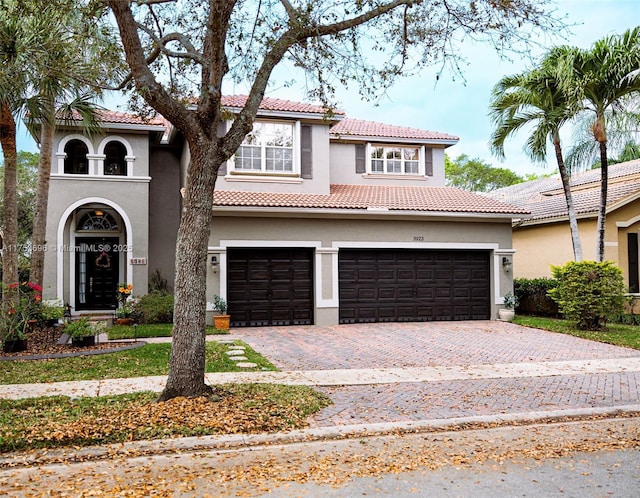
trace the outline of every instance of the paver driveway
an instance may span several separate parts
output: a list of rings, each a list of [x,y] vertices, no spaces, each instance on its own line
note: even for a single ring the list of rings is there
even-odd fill
[[[504,364],[577,360],[611,359],[640,357],[640,351],[605,344],[495,321],[466,321],[343,325],[328,327],[301,326],[234,329],[233,334],[241,338],[283,370],[300,370],[358,368],[389,368],[458,365]],[[323,426],[368,423],[408,421],[512,413],[521,413],[637,405],[640,401],[640,371],[568,375],[550,375],[413,383],[402,383],[321,388],[335,403],[315,416],[315,424]]]

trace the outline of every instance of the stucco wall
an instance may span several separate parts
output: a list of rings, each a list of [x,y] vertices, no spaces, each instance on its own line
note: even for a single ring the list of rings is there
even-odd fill
[[[339,249],[348,247],[361,248],[431,249],[477,249],[489,251],[493,256],[491,262],[492,316],[496,313],[505,291],[511,289],[511,274],[507,274],[498,262],[500,253],[511,255],[511,225],[509,220],[486,222],[413,219],[394,217],[371,219],[356,218],[345,219],[274,217],[236,217],[219,215],[214,216],[209,243],[209,255],[216,255],[220,263],[217,268],[208,267],[207,301],[211,303],[214,294],[226,295],[226,248],[231,247],[313,247],[315,252],[315,266],[316,300],[315,323],[319,325],[336,324],[338,318],[337,257]]]
[[[149,278],[157,271],[167,280],[173,290],[175,271],[175,254],[176,240],[180,219],[181,202],[180,187],[180,156],[178,150],[160,149],[153,149],[151,155],[151,180],[149,188]]]
[[[133,281],[136,295],[146,293],[148,282],[148,271],[146,265],[136,265],[131,267],[131,277],[125,275],[129,258],[148,258],[148,215],[148,194],[149,182],[145,179],[135,180],[130,178],[122,181],[113,181],[103,178],[76,178],[52,177],[51,182],[47,229],[47,253],[45,257],[44,294],[45,298],[61,297],[67,302],[71,301],[69,276],[70,266],[73,261],[69,247],[69,229],[71,217],[75,209],[85,204],[99,204],[112,208],[130,222],[131,232],[126,234],[126,239],[121,242],[128,243],[132,249],[130,253],[121,255],[120,268],[120,278]],[[63,261],[62,274],[65,278],[64,294],[60,297],[57,282],[59,267],[59,254]]]
[[[331,183],[338,184],[383,185],[394,185],[405,186],[409,185],[418,186],[442,186],[445,184],[444,171],[444,157],[445,153],[444,149],[433,148],[433,176],[427,177],[382,175],[373,176],[355,172],[355,163],[356,145],[352,143],[331,142],[331,157],[330,161],[331,171]]]
[[[216,185],[216,190],[250,191],[255,192],[274,191],[292,193],[304,193],[325,194],[329,193],[330,175],[328,166],[329,159],[329,125],[324,123],[312,123],[312,158],[313,170],[311,179],[305,179],[274,175],[265,175],[261,176],[240,174],[230,174],[230,166],[228,166],[226,175],[219,176]],[[300,147],[299,143],[293,146]]]

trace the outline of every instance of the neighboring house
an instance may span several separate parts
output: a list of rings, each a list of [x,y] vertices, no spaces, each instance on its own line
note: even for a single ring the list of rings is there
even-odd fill
[[[219,169],[208,253],[207,302],[217,294],[227,298],[233,326],[313,324],[323,325],[362,322],[481,319],[495,318],[505,292],[513,288],[510,267],[512,255],[511,220],[526,215],[525,210],[458,189],[444,187],[444,150],[458,141],[456,136],[350,119],[339,113],[326,118],[323,107],[269,98],[263,101],[253,130],[233,158]],[[64,299],[77,312],[113,310],[116,306],[115,289],[117,282],[133,283],[135,295],[146,294],[151,276],[158,273],[173,284],[176,237],[189,152],[182,137],[164,120],[145,121],[130,115],[108,112],[103,115],[103,134],[89,139],[76,128],[60,126],[55,142],[48,218],[45,295]],[[222,101],[232,114],[242,107],[246,97],[227,97]]]
[[[516,277],[534,278],[551,276],[550,265],[562,265],[574,259],[565,199],[560,178],[546,178],[499,189],[488,194],[491,198],[519,206],[531,212],[530,218],[514,221],[513,244],[516,253],[514,259],[514,273]],[[638,236],[640,229],[640,159],[609,166],[609,176],[605,242],[605,258],[618,264],[632,293],[639,293]],[[597,169],[574,175],[571,180],[572,194],[576,210],[584,260],[594,260],[596,255],[597,227],[597,215],[600,198],[600,183],[601,171]]]

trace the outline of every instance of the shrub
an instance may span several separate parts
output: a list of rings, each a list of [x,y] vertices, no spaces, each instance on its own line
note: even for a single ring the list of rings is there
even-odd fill
[[[558,285],[548,293],[558,304],[560,311],[566,319],[574,323],[580,330],[602,330],[606,325],[607,316],[621,314],[626,300],[625,294],[626,290],[621,270],[610,261],[601,262],[585,261],[577,262],[572,261],[561,267],[552,266],[553,276],[558,280]]]
[[[169,323],[173,323],[173,310],[174,300],[173,295],[166,295],[159,292],[153,292],[139,298],[133,305],[131,317],[138,323],[142,324]]]
[[[77,320],[65,324],[64,328],[64,332],[73,338],[78,338],[87,337],[93,335],[92,327],[89,321],[88,317],[84,317]]]
[[[557,280],[549,278],[540,278],[532,279],[520,278],[514,280],[514,292],[520,302],[516,309],[519,313],[529,315],[557,317],[559,314],[557,303],[547,294],[550,290],[557,286]]]

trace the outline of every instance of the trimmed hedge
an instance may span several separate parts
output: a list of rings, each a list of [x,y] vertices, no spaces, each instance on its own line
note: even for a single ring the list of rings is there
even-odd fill
[[[520,302],[515,311],[521,314],[537,316],[555,317],[559,317],[559,312],[557,303],[548,295],[549,291],[557,286],[557,280],[550,278],[538,278],[534,279],[516,278],[514,281],[514,292]]]

